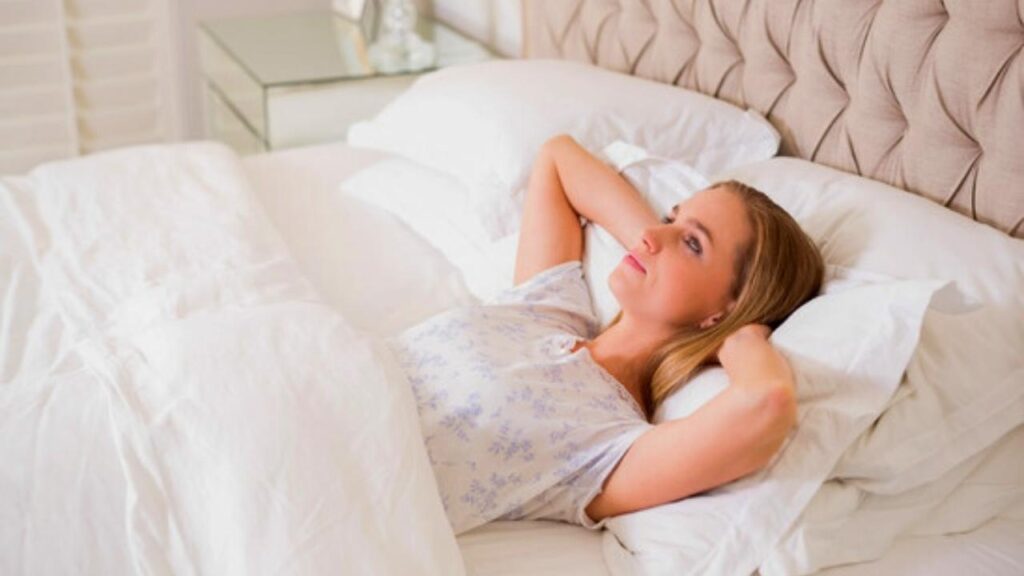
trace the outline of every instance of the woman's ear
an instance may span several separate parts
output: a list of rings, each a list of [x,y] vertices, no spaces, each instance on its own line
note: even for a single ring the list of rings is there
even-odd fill
[[[724,315],[732,311],[736,304],[736,300],[731,300],[726,306],[725,310],[717,313],[703,320],[699,325],[699,329],[706,329],[711,327],[720,322]]]
[[[700,329],[706,329],[711,327],[718,323],[724,315],[724,312],[719,312],[707,318],[700,323],[699,326]]]

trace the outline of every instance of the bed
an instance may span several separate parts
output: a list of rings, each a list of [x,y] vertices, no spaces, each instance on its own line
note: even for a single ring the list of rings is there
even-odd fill
[[[399,221],[362,202],[345,198],[344,222],[316,220],[314,207],[337,199],[337,186],[349,175],[389,155],[340,143],[246,158],[245,164],[260,196],[303,265],[304,272],[316,279],[332,304],[358,319],[361,329],[386,333],[455,304],[468,302],[472,298],[458,281],[454,290],[442,286],[457,274],[451,263]],[[604,560],[601,535],[565,523],[541,521],[497,521],[457,537],[468,574],[487,575],[582,575],[611,574]],[[1017,506],[967,533],[938,536],[904,536],[878,560],[829,568],[816,573],[830,576],[963,574],[967,571],[993,575],[1018,575],[1024,567],[1024,508]],[[402,276],[393,284],[388,280],[371,286],[334,277],[338,268],[322,268],[324,245],[354,246],[378,243],[403,253]],[[391,304],[390,295],[404,294],[417,282],[432,286],[422,299],[402,300],[404,309],[366,307],[366,293],[375,293]],[[342,248],[336,257],[348,260],[345,270],[372,267],[370,253]]]
[[[447,525],[416,423],[414,399],[381,356],[376,340],[450,307],[471,303],[507,280],[498,270],[471,277],[465,269],[507,260],[516,205],[505,198],[470,210],[495,226],[481,251],[459,251],[475,230],[457,230],[442,209],[429,227],[416,227],[437,203],[387,204],[388,191],[368,185],[368,169],[386,177],[407,170],[391,184],[443,195],[460,186],[479,196],[517,170],[451,180],[438,166],[466,159],[437,146],[445,118],[418,113],[399,128],[420,131],[424,144],[398,153],[371,123],[349,141],[242,158],[213,143],[139,147],[43,166],[28,175],[5,177],[0,188],[0,273],[4,279],[0,372],[0,573],[104,573],[601,574],[717,573],[804,574],[1024,574],[1024,394],[1024,301],[1024,162],[1016,128],[1024,121],[1024,78],[1019,57],[1024,28],[1018,3],[639,2],[524,2],[525,53],[530,59],[582,61],[657,82],[660,99],[687,90],[764,115],[783,158],[740,163],[730,154],[689,159],[705,175],[735,177],[778,193],[799,214],[837,213],[808,221],[832,262],[889,276],[955,277],[968,296],[986,300],[989,316],[952,316],[978,313],[978,304],[947,303],[950,327],[970,317],[992,322],[988,341],[981,325],[973,335],[998,361],[963,360],[968,392],[992,389],[987,424],[953,437],[928,437],[931,446],[948,442],[958,457],[937,450],[916,465],[914,478],[861,467],[859,479],[835,473],[859,464],[844,459],[767,533],[753,524],[718,555],[742,557],[739,563],[685,564],[703,552],[699,523],[658,540],[644,515],[597,532],[555,521],[496,521],[456,536]],[[617,121],[578,134],[603,145],[612,135],[659,145],[660,130],[630,130]],[[567,103],[531,101],[530,115],[514,112],[522,130],[489,143],[523,157],[512,136],[532,137],[530,118]],[[884,409],[910,406],[915,394],[903,386]],[[489,101],[477,110],[481,126],[501,109]],[[921,262],[885,258],[922,249]],[[583,98],[567,104],[573,116],[586,116]],[[949,413],[948,430],[960,430],[962,414]],[[434,164],[434,173],[409,164],[411,157]],[[484,65],[491,75],[511,70],[499,63]],[[714,138],[698,117],[694,134]],[[841,212],[864,196],[863,212]],[[339,193],[361,181],[364,194]],[[978,271],[948,265],[976,261]],[[714,105],[685,97],[683,106]],[[923,221],[900,220],[924,210]]]

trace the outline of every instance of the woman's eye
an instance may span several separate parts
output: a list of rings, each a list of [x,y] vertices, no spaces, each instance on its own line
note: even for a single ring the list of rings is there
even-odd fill
[[[699,241],[696,237],[692,236],[687,236],[683,239],[689,248],[696,254],[700,255],[702,252],[702,248]]]

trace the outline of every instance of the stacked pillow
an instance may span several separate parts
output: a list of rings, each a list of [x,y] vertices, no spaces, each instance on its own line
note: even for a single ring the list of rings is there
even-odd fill
[[[1024,499],[1020,465],[1006,466],[1007,443],[1015,441],[1018,452],[1024,446],[1019,429],[1024,423],[1024,270],[1024,242],[902,190],[798,159],[778,158],[731,171],[727,174],[765,191],[796,218],[822,248],[826,261],[865,273],[902,278],[930,278],[954,282],[960,295],[926,314],[919,345],[896,392],[879,418],[844,451],[824,486],[760,570],[765,574],[809,573],[831,565],[877,559],[901,533],[929,529],[936,534],[968,530]],[[991,460],[1002,453],[1004,460]]]

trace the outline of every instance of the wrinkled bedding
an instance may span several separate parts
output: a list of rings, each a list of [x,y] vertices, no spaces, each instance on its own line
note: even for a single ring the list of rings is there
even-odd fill
[[[233,152],[215,143],[132,148],[39,167],[27,176],[0,180],[0,506],[0,574],[255,574],[464,574],[463,564],[429,468],[411,392],[382,349],[324,303],[302,274],[255,199]]]

